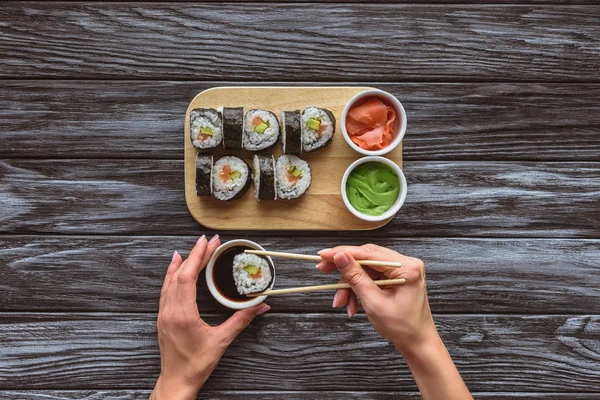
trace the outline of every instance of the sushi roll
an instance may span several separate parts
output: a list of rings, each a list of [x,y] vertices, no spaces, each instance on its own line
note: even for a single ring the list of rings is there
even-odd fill
[[[214,197],[222,201],[234,200],[243,196],[248,189],[250,184],[250,169],[247,163],[239,157],[233,156],[223,156],[214,163],[212,170],[212,192]]]
[[[236,287],[239,294],[243,295],[262,292],[271,286],[273,275],[271,264],[265,258],[252,254],[241,253],[236,255],[233,260],[233,276]]]
[[[309,189],[311,182],[311,170],[309,164],[305,161],[296,156],[281,155],[277,161],[275,169],[277,186],[277,197],[283,199],[293,199],[301,196]]]
[[[319,150],[331,143],[335,130],[335,118],[332,112],[328,109],[313,107],[309,107],[304,110],[302,114],[302,139],[303,151],[308,152]]]
[[[255,195],[257,200],[276,200],[277,197],[276,193],[275,176],[274,177],[275,163],[273,155],[254,155],[253,160],[253,175]]]
[[[213,158],[212,154],[203,154],[199,153],[196,158],[195,178],[196,184],[196,190],[197,196],[210,196],[212,193],[212,176]]]
[[[222,116],[223,146],[225,150],[234,150],[238,151],[242,150],[243,136],[243,107],[236,107],[232,108],[224,107],[222,110]]]
[[[275,114],[269,111],[263,110],[258,110],[254,109],[247,112],[244,119],[244,130],[243,145],[246,150],[253,151],[257,151],[267,149],[275,144],[279,137],[280,131],[279,122]]]
[[[299,110],[294,111],[284,111],[282,114],[283,127],[282,138],[282,150],[283,154],[292,154],[299,155],[302,150],[302,139],[301,118],[301,114]]]
[[[222,121],[220,113],[216,110],[211,108],[198,108],[190,111],[190,135],[192,143],[197,149],[210,149],[214,148],[220,144],[223,138],[222,129]]]

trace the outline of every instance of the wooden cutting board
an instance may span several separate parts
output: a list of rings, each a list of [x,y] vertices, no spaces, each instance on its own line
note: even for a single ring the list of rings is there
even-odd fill
[[[188,208],[193,217],[206,228],[221,230],[369,230],[385,225],[389,220],[378,222],[361,221],[346,209],[341,196],[341,179],[347,167],[362,155],[350,148],[343,138],[340,127],[342,110],[351,97],[370,87],[215,87],[198,94],[191,102],[186,112],[184,128],[185,193]],[[281,121],[281,111],[302,109],[311,106],[331,109],[336,118],[336,130],[331,144],[322,150],[310,153],[302,153],[301,157],[310,164],[312,172],[312,185],[304,196],[294,200],[258,201],[254,198],[253,185],[240,200],[222,202],[210,197],[197,197],[195,190],[195,160],[197,152],[190,140],[189,113],[193,108],[206,107],[224,107],[242,106],[247,110],[256,108],[269,110],[275,113]],[[388,157],[402,167],[402,145],[400,144]],[[244,158],[251,166],[253,153],[245,151],[240,152],[226,151]],[[280,139],[272,150],[275,158],[281,154]],[[212,151],[216,159],[225,153],[221,147]]]

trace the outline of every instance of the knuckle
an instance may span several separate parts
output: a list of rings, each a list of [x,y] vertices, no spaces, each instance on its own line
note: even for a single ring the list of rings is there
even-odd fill
[[[191,278],[186,274],[182,272],[177,275],[177,282],[180,284],[184,284],[189,282]]]
[[[379,246],[375,244],[371,243],[368,243],[361,246],[366,253],[371,254],[377,253],[379,250]]]
[[[356,286],[361,284],[365,277],[365,273],[361,272],[363,271],[358,271],[354,270],[349,272],[347,278],[348,283],[352,286]]]

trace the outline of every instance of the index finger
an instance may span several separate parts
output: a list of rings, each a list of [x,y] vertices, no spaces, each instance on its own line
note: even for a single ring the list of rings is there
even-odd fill
[[[355,259],[362,260],[397,261],[401,262],[406,257],[395,251],[384,247],[372,244],[367,244],[360,246],[348,246],[344,245],[335,247],[334,248],[321,250],[318,254],[326,261],[333,261],[333,257],[340,252],[344,252],[352,255]]]

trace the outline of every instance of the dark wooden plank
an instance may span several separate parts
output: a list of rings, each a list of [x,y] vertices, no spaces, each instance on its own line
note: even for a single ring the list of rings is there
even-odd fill
[[[600,302],[600,240],[494,239],[392,239],[376,238],[374,242],[426,260],[428,288],[432,310],[439,313],[505,313],[538,314],[595,313]],[[63,237],[0,237],[0,311],[84,311],[153,312],[157,310],[161,283],[172,251],[176,249],[185,254],[195,241],[195,237],[107,237],[103,238]],[[300,263],[294,260],[277,259],[277,287],[308,286],[334,281],[336,276],[324,276],[314,271],[312,263]],[[332,294],[328,292],[269,298],[274,312],[344,312],[331,309]],[[297,238],[257,238],[268,249],[313,254],[318,250],[315,241],[328,248],[340,243],[363,244],[365,239],[301,237]],[[226,312],[208,293],[203,274],[199,283],[199,307],[204,312]],[[223,242],[236,237],[229,235],[222,237]]]
[[[290,391],[224,391],[206,390],[199,394],[198,399],[209,399],[213,400],[230,399],[261,400],[308,400],[338,398],[365,400],[387,400],[391,398],[406,399],[421,399],[420,393],[411,392],[394,392],[388,391],[384,392],[312,391],[308,392]],[[113,399],[132,399],[147,400],[152,390],[77,390],[69,391],[47,390],[17,390],[5,391],[0,390],[0,398],[7,398],[25,400],[95,400],[108,398]],[[539,399],[549,399],[588,400],[600,398],[600,393],[518,393],[508,392],[502,393],[476,392],[472,395],[477,399],[485,400],[489,399],[497,400],[518,398],[522,400]]]
[[[523,160],[600,161],[600,84],[448,83],[375,84],[398,96],[404,104],[408,114],[409,128],[404,144],[404,160]],[[224,84],[220,82],[26,81],[0,81],[0,131],[2,138],[0,158],[143,158],[183,159],[183,115],[189,101],[202,90]],[[252,85],[290,85],[290,82],[270,83],[253,82]],[[312,82],[297,85],[316,85]]]
[[[404,169],[409,184],[407,200],[402,210],[390,224],[375,232],[356,233],[366,238],[396,236],[479,236],[600,237],[600,216],[597,205],[597,198],[600,191],[600,163],[450,162],[405,162]],[[198,234],[205,230],[189,216],[184,199],[182,161],[137,160],[0,160],[0,202],[3,206],[0,229],[2,233],[122,234],[165,235]],[[294,232],[298,235],[311,234],[307,232]],[[269,232],[254,232],[263,236]]]
[[[317,13],[313,4],[215,4],[123,3],[41,3],[11,3],[4,6],[0,15],[5,22],[0,37],[0,77],[119,78],[233,80],[287,80],[352,81],[362,80],[397,81],[438,79],[445,80],[559,80],[572,81],[597,80],[600,67],[600,31],[596,29],[600,6],[420,5],[384,4],[322,4]]]
[[[363,315],[355,318],[317,314],[269,314],[262,316],[243,333],[228,351],[207,384],[205,389],[256,390],[256,381],[247,379],[249,369],[261,375],[261,390],[366,390],[374,386],[379,390],[414,391],[416,387],[406,366],[391,344],[380,338]],[[0,349],[1,368],[0,389],[12,389],[147,388],[151,388],[159,371],[154,314],[1,314],[0,319],[0,336],[4,345]],[[438,328],[454,360],[471,390],[504,391],[547,391],[600,392],[600,316],[528,316],[450,315],[436,317]],[[221,321],[223,317],[216,316],[207,318],[212,323]]]

